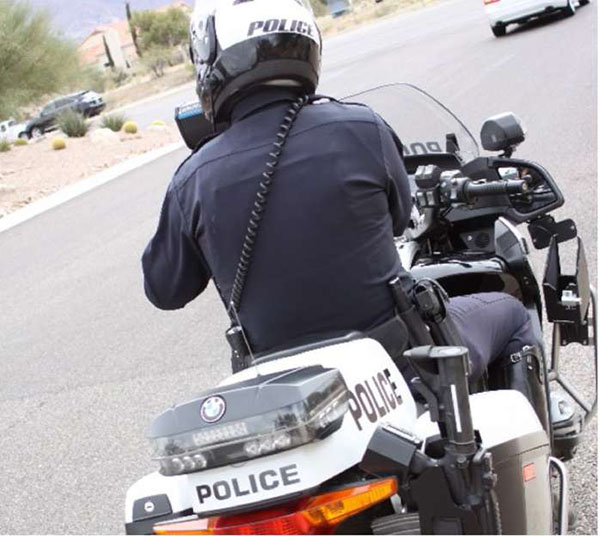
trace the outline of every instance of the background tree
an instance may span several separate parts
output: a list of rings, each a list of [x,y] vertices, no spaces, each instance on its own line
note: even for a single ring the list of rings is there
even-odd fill
[[[111,52],[106,39],[105,35],[102,36],[103,40],[103,43],[107,60],[107,65],[112,69],[114,69],[115,65]]]
[[[66,40],[51,30],[48,14],[43,11],[35,10],[27,4],[13,0],[0,0],[0,119],[9,117],[15,113],[17,109],[47,94],[58,91],[77,80],[80,74],[76,48],[74,44]]]
[[[133,24],[137,30],[141,50],[144,52],[153,47],[168,47],[173,48],[185,42],[189,39],[189,16],[183,11],[176,8],[171,8],[164,12],[143,11],[134,13],[132,19]]]
[[[133,18],[131,10],[130,3],[126,1],[126,14],[128,22],[129,28],[137,55],[141,58],[143,55],[139,45],[137,31],[135,26],[133,22]]]
[[[132,25],[137,33],[139,46],[142,52],[142,63],[157,77],[162,77],[166,66],[183,61],[186,57],[184,45],[187,45],[189,37],[189,16],[183,11],[176,8],[171,8],[164,12],[144,11],[132,13]],[[178,59],[174,62],[176,55]]]

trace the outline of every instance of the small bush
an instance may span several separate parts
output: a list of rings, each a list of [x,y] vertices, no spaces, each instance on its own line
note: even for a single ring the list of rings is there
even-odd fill
[[[9,141],[5,139],[1,139],[3,140],[0,140],[0,152],[6,152],[10,151],[11,147],[11,145]]]
[[[97,67],[86,66],[82,68],[79,83],[80,86],[98,93],[103,93],[107,88],[107,76],[105,72]]]
[[[60,137],[54,137],[51,143],[51,146],[53,150],[62,150],[66,148],[66,142],[64,138]]]
[[[119,114],[112,114],[103,117],[101,124],[102,128],[107,128],[115,132],[119,132],[125,123],[126,119],[123,115]]]
[[[314,13],[315,17],[320,17],[328,14],[327,6],[327,2],[322,0],[310,0],[310,3]]]
[[[23,146],[28,145],[28,143],[27,139],[23,138],[19,138],[13,142],[13,145],[16,146]]]
[[[132,121],[128,121],[124,124],[123,128],[124,132],[128,133],[129,134],[136,134],[138,131],[138,127],[136,122]]]
[[[84,137],[88,130],[89,126],[87,121],[83,115],[72,110],[70,110],[58,116],[58,125],[62,132],[69,137]]]
[[[115,86],[119,87],[123,85],[129,81],[130,75],[123,69],[116,69],[111,74],[111,79]]]
[[[159,46],[153,46],[144,51],[141,61],[148,71],[152,73],[155,78],[159,78],[163,77],[165,73],[165,69],[167,66],[170,53],[170,48]]]
[[[164,121],[160,120],[155,120],[150,124],[153,126],[158,126],[162,127],[167,125],[166,124]]]

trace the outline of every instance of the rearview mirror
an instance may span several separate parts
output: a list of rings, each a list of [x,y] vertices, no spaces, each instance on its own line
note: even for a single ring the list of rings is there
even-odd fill
[[[510,157],[517,146],[525,140],[525,130],[519,118],[514,114],[509,112],[491,117],[484,122],[481,129],[480,135],[482,147],[486,150],[491,151],[503,151],[505,157]]]

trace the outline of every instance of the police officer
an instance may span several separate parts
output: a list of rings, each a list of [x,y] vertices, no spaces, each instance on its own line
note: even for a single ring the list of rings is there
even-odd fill
[[[314,335],[337,334],[354,330],[368,331],[393,317],[395,306],[387,282],[401,272],[407,291],[413,282],[402,269],[393,240],[407,227],[411,205],[409,184],[395,133],[368,107],[329,101],[302,106],[301,96],[314,94],[319,79],[321,55],[321,36],[306,0],[198,0],[191,22],[191,49],[198,72],[198,91],[204,113],[214,124],[227,122],[229,127],[192,154],[179,168],[166,193],[158,228],[142,257],[147,299],[161,309],[180,309],[204,290],[212,278],[228,311],[239,321],[254,353],[292,345]],[[489,293],[452,299],[448,309],[471,354],[475,377],[480,376],[491,359],[506,357],[535,342],[528,314],[520,302],[505,294]],[[240,301],[232,311],[231,299],[247,229],[266,162],[276,156],[278,163],[256,235]],[[295,115],[295,124],[284,131],[285,145],[273,153],[285,117]]]

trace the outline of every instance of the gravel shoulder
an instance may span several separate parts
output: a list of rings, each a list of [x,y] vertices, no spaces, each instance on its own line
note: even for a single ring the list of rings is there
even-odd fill
[[[93,132],[82,138],[66,138],[67,147],[62,150],[53,150],[51,146],[52,139],[59,134],[51,134],[25,146],[13,146],[11,150],[0,154],[0,218],[32,202],[42,198],[67,186],[126,160],[135,155],[142,154],[179,140],[179,135],[175,126],[150,127],[133,135],[121,132],[113,136],[95,137]]]

